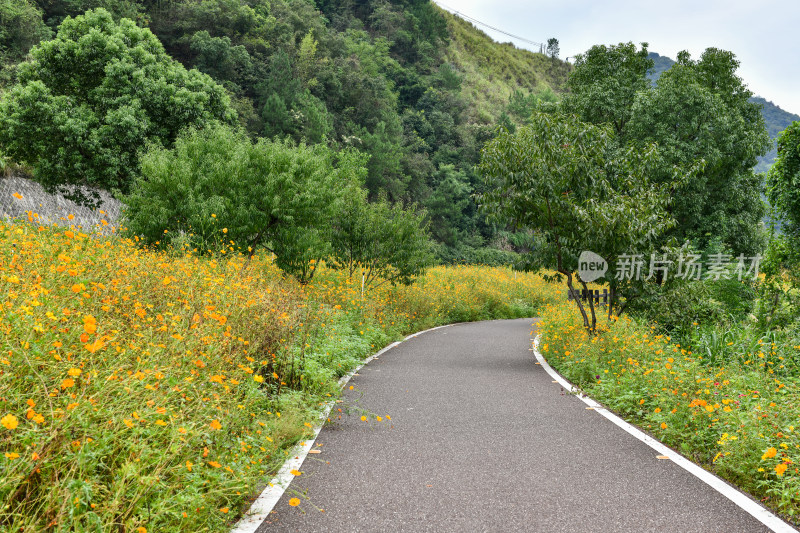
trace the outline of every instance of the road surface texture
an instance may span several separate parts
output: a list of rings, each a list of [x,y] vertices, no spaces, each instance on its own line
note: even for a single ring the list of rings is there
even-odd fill
[[[706,532],[747,532],[770,531],[765,526],[671,461],[657,459],[657,453],[563,391],[538,364],[531,351],[531,319],[462,324],[425,333],[400,344],[360,370],[346,388],[345,403],[384,416],[384,421],[361,421],[361,413],[352,411],[322,430],[314,448],[322,453],[307,456],[300,476],[295,479],[258,532],[425,532]],[[288,506],[289,499],[300,496],[299,507]]]

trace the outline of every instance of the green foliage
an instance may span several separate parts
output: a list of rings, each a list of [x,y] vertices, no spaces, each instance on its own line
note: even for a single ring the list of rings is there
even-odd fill
[[[668,196],[648,182],[647,176],[664,164],[654,145],[642,152],[630,150],[623,154],[613,155],[614,140],[610,127],[582,123],[576,116],[535,112],[531,118],[531,125],[519,128],[516,133],[503,132],[485,146],[480,166],[488,187],[481,197],[482,206],[493,220],[533,231],[538,237],[534,268],[551,268],[566,277],[569,288],[573,288],[572,277],[578,266],[578,258],[582,251],[589,250],[599,254],[612,264],[616,263],[617,256],[631,250],[648,251],[660,234],[672,223],[666,211]],[[594,331],[595,321],[593,306],[591,325],[579,302],[586,327]]]
[[[770,139],[770,148],[766,154],[758,158],[758,163],[754,170],[758,173],[768,171],[777,156],[775,141],[780,133],[794,121],[800,121],[800,115],[788,112],[762,97],[752,96],[749,101],[762,107],[761,111]],[[652,52],[648,55],[655,63],[654,69],[647,76],[654,85],[661,74],[674,65],[675,61],[667,57]]]
[[[82,15],[87,11],[99,8],[103,8],[111,14],[116,22],[125,17],[140,22],[145,22],[143,3],[137,0],[35,0],[37,5],[43,10],[44,20],[51,28],[55,29],[68,17],[74,17]]]
[[[575,69],[569,77],[567,85],[571,92],[565,95],[562,101],[563,108],[566,112],[575,113],[584,121],[596,124],[607,123],[613,125],[617,135],[622,135],[633,114],[633,105],[638,93],[648,88],[647,73],[653,66],[653,61],[648,56],[647,43],[643,43],[639,51],[633,43],[621,43],[615,46],[596,45],[584,54],[579,54],[575,60]]]
[[[294,146],[289,142],[261,140],[254,144],[241,133],[222,126],[212,126],[201,130],[191,130],[178,138],[172,150],[155,146],[142,157],[142,177],[126,200],[128,208],[126,214],[128,231],[147,243],[163,247],[171,243],[184,245],[201,253],[234,251],[251,254],[260,247],[274,253],[279,267],[305,281],[313,275],[312,265],[328,253],[329,229],[338,197],[364,177],[363,159],[345,153],[339,157],[323,146]]]
[[[470,193],[481,190],[475,169],[482,144],[493,136],[494,127],[511,94],[546,94],[549,101],[562,89],[570,65],[492,39],[428,1],[406,0],[326,1],[286,0],[174,0],[169,2],[104,0],[38,0],[48,24],[55,25],[69,15],[76,16],[93,7],[105,7],[115,22],[126,16],[152,31],[172,58],[213,78],[229,94],[231,107],[252,138],[290,139],[297,143],[322,143],[337,151],[353,147],[369,155],[367,183],[370,201],[384,196],[390,201],[427,207],[435,239],[446,241],[455,255],[462,255],[458,247],[474,248],[496,240],[496,228],[484,222]],[[95,162],[77,156],[55,166],[72,168],[67,174],[79,183],[123,188],[110,182],[120,181],[118,168],[137,164],[133,151],[100,148],[102,156]],[[58,123],[80,129],[57,136],[42,132],[43,138],[53,138],[47,153],[75,154],[94,126],[66,117],[66,111]],[[140,148],[154,139],[141,130],[155,119],[149,115],[147,120],[113,129]],[[77,117],[104,125],[106,109]],[[128,96],[105,100],[106,107],[126,103]],[[95,168],[108,159],[117,165],[102,171]],[[93,177],[105,176],[105,181],[82,178],[90,169]],[[16,72],[8,68],[2,79],[13,80]],[[510,112],[511,124],[525,122]],[[181,109],[180,101],[167,106],[170,110]],[[171,139],[157,139],[163,146],[170,147]]]
[[[342,203],[332,228],[332,243],[334,257],[339,266],[347,270],[350,278],[359,270],[362,276],[363,287],[368,287],[375,284],[392,283],[409,284],[432,263],[431,245],[424,222],[425,212],[418,213],[411,209],[405,209],[399,204],[391,205],[384,199],[367,204],[365,191],[352,191]]]
[[[436,258],[439,263],[449,265],[483,265],[496,267],[503,266],[514,266],[520,262],[520,254],[514,251],[488,247],[476,247],[459,244],[454,247],[446,246],[440,244],[435,247]]]
[[[472,189],[465,172],[456,170],[454,165],[441,165],[432,193],[425,202],[431,222],[431,232],[437,241],[453,247],[464,241],[471,228],[463,226],[467,221],[463,215],[470,207]]]
[[[767,182],[768,186],[767,193],[771,202],[778,210],[782,216],[796,228],[800,227],[800,121],[795,121],[778,137],[778,157],[775,163],[767,175]]]
[[[75,18],[65,20],[54,40],[44,42],[30,51],[34,61],[19,66],[20,82],[0,98],[0,142],[9,156],[33,165],[36,179],[50,190],[60,189],[75,200],[91,203],[91,198],[69,185],[88,185],[126,192],[139,170],[138,154],[145,141],[170,146],[180,131],[189,125],[202,126],[216,120],[230,122],[236,118],[224,89],[207,76],[195,70],[188,71],[167,56],[157,37],[126,19],[116,24],[105,9],[97,9]]]
[[[653,88],[646,77],[654,62],[648,56],[646,43],[639,50],[631,43],[608,47],[596,45],[576,62],[576,69],[568,83],[573,92],[562,100],[564,109],[575,112],[586,122],[612,124],[618,134],[618,145],[621,150],[630,143],[640,146],[657,143],[668,164],[650,178],[656,183],[666,185],[672,178],[671,165],[688,167],[703,160],[704,168],[674,199],[669,211],[677,222],[676,227],[664,236],[695,242],[698,247],[705,248],[711,239],[719,238],[736,252],[751,255],[763,247],[764,238],[759,223],[764,213],[760,179],[752,171],[759,155],[765,153],[768,140],[759,108],[748,100],[752,95],[736,75],[738,63],[732,53],[712,48],[706,49],[699,61],[692,61],[686,52],[680,54],[679,61],[660,76]]]
[[[559,55],[560,51],[559,42],[556,38],[549,38],[547,41],[546,52],[548,56],[552,59],[557,59]]]
[[[27,54],[31,47],[51,37],[51,32],[42,19],[42,12],[30,0],[4,0],[0,5],[0,64],[11,63],[22,60]]]
[[[683,54],[678,63],[661,76],[653,89],[640,93],[634,106],[634,115],[627,133],[629,139],[641,142],[657,142],[670,162],[682,166],[701,159],[705,160],[705,169],[685,187],[673,204],[672,212],[678,223],[672,234],[681,239],[692,239],[703,248],[713,238],[719,238],[737,253],[753,254],[763,248],[764,238],[759,226],[765,210],[761,196],[761,178],[752,172],[758,156],[765,152],[768,140],[759,108],[748,101],[752,95],[735,74],[738,64],[732,53],[709,48],[696,63]]]
[[[729,279],[694,281],[677,280],[666,284],[631,302],[630,311],[656,325],[659,332],[669,334],[681,342],[689,343],[697,324],[709,325],[734,324],[746,318],[754,309],[754,303],[758,295],[751,282],[735,279]]]

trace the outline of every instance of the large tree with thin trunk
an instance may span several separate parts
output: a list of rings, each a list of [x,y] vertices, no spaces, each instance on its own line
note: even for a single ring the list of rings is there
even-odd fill
[[[518,129],[515,133],[503,132],[485,146],[479,168],[485,181],[486,192],[480,196],[481,206],[493,221],[531,231],[536,236],[536,245],[526,266],[533,269],[544,268],[554,270],[559,278],[565,278],[568,289],[577,302],[587,329],[595,331],[596,313],[591,299],[587,310],[577,297],[576,282],[587,288],[586,282],[575,278],[579,256],[584,251],[596,252],[613,266],[620,255],[633,252],[649,253],[664,231],[673,223],[667,211],[669,198],[664,187],[655,187],[646,177],[653,172],[662,172],[665,162],[653,144],[642,150],[633,149],[617,153],[612,127],[584,123],[574,115],[552,114],[533,112],[530,125]],[[621,312],[627,298],[622,282],[610,277],[612,297],[608,315]],[[672,172],[678,182],[679,173]]]

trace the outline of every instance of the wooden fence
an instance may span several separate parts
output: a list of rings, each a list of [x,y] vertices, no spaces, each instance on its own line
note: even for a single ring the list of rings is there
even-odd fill
[[[608,289],[603,289],[602,292],[599,290],[590,290],[583,289],[579,291],[581,300],[588,302],[589,298],[593,298],[595,303],[602,305],[608,305],[609,295]],[[573,296],[571,292],[567,290],[567,296],[569,301],[573,301]]]

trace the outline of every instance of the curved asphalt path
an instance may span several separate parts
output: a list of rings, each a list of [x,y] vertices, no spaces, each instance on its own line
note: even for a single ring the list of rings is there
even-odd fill
[[[322,430],[314,447],[323,453],[307,456],[300,476],[295,479],[258,532],[391,532],[410,531],[453,532],[494,531],[599,532],[769,532],[765,526],[671,461],[657,459],[657,453],[563,391],[535,361],[531,351],[531,318],[455,325],[422,334],[393,348],[360,370],[346,389],[345,402],[391,418],[391,422],[362,421],[355,411]],[[288,499],[303,493],[300,507],[289,507]]]

